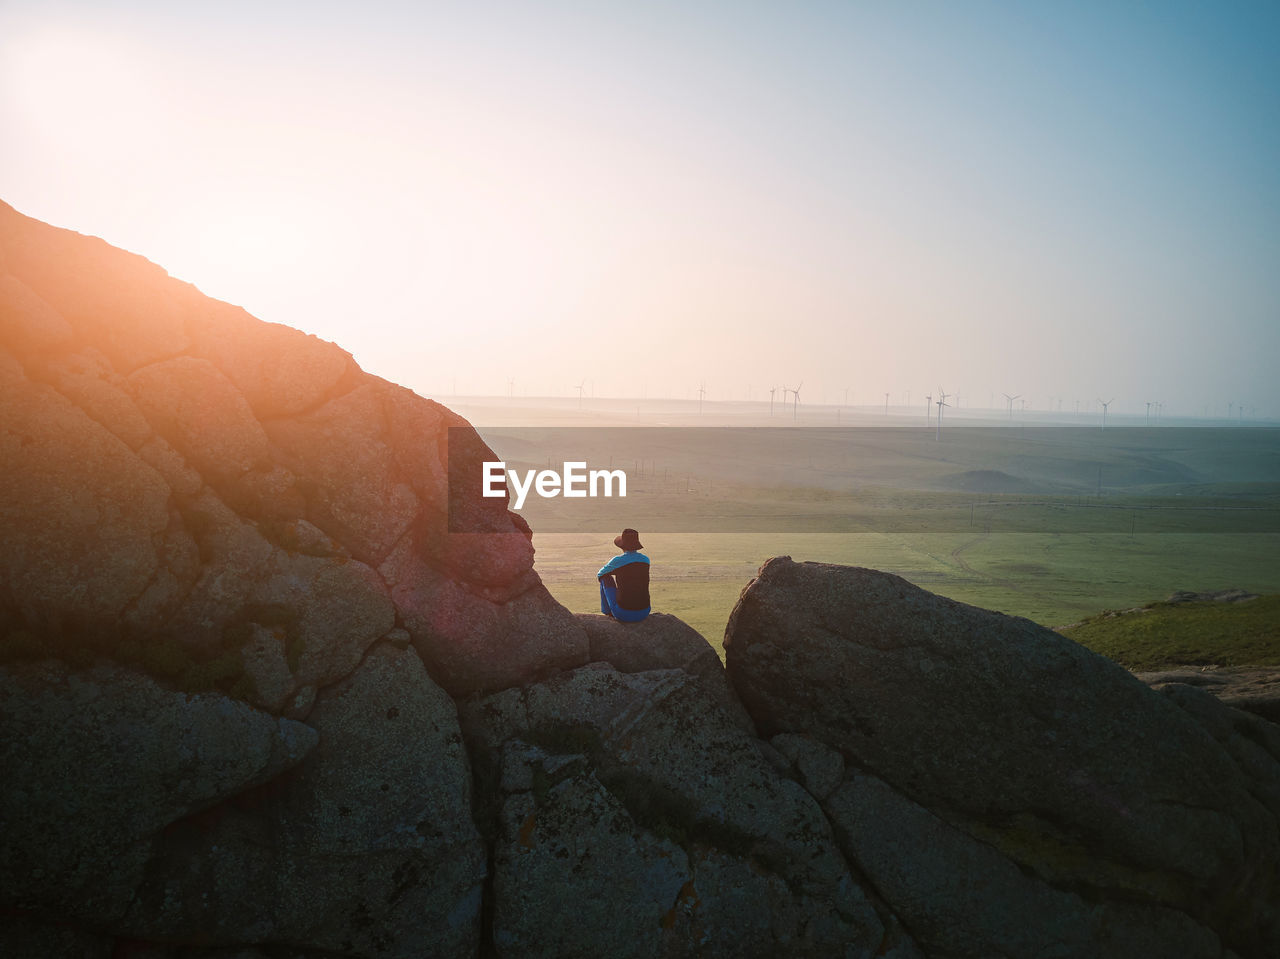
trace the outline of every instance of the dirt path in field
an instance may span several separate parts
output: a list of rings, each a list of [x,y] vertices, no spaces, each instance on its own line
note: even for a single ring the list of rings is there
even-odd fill
[[[1021,593],[1028,592],[1022,586],[1010,580],[994,576],[977,570],[968,564],[962,554],[971,547],[987,539],[990,533],[983,532],[952,550],[950,555],[961,569],[972,576],[988,581],[1007,589]]]

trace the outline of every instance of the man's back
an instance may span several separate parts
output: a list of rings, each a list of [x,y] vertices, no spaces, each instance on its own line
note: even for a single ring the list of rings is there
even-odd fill
[[[625,622],[637,622],[645,618],[650,611],[649,578],[650,569],[648,557],[638,551],[643,548],[636,530],[627,527],[614,541],[615,545],[624,551],[611,559],[597,574],[600,587],[601,613]]]
[[[649,583],[650,566],[647,560],[640,562],[632,562],[618,567],[613,573],[617,586],[617,593],[618,604],[621,608],[629,610],[642,610],[650,607]]]

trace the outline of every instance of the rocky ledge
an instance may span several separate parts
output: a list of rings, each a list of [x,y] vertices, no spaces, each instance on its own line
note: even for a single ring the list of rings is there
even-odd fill
[[[0,704],[0,954],[16,958],[275,959],[574,956],[651,957],[1271,957],[1279,954],[1280,728],[1182,682],[1150,687],[1063,637],[1028,622],[954,603],[876,571],[770,559],[743,592],[725,633],[726,666],[698,633],[670,615],[629,626],[563,609],[534,573],[529,530],[498,501],[454,499],[474,533],[449,533],[446,457],[486,457],[484,443],[450,410],[362,372],[340,348],[208,299],[143,259],[0,208]]]
[[[1159,690],[1170,684],[1178,684],[1200,688],[1211,694],[1228,706],[1253,713],[1274,723],[1280,723],[1280,669],[1251,667],[1187,667],[1134,673],[1139,679]]]

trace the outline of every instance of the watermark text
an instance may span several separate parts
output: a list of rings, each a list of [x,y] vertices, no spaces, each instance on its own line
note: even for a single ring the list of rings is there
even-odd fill
[[[505,461],[485,461],[483,465],[483,478],[482,495],[488,498],[508,496],[507,480],[515,494],[513,509],[521,509],[530,491],[535,491],[540,498],[551,498],[562,495],[566,498],[613,497],[616,482],[618,497],[626,497],[627,476],[624,470],[587,469],[586,461],[565,461],[562,473],[549,469],[537,470],[529,469],[521,476],[519,470],[507,469]]]

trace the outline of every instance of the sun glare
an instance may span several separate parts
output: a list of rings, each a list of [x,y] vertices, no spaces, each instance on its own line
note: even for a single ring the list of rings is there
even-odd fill
[[[50,29],[10,38],[4,44],[4,85],[11,101],[27,120],[47,135],[76,140],[83,147],[95,137],[105,137],[108,143],[118,141],[133,130],[143,128],[155,94],[147,82],[141,58],[117,37]]]
[[[279,203],[250,204],[225,197],[208,196],[195,203],[182,219],[172,221],[165,267],[174,275],[193,282],[210,295],[252,307],[259,298],[257,290],[307,260],[315,232],[314,215],[302,210],[291,210]]]

